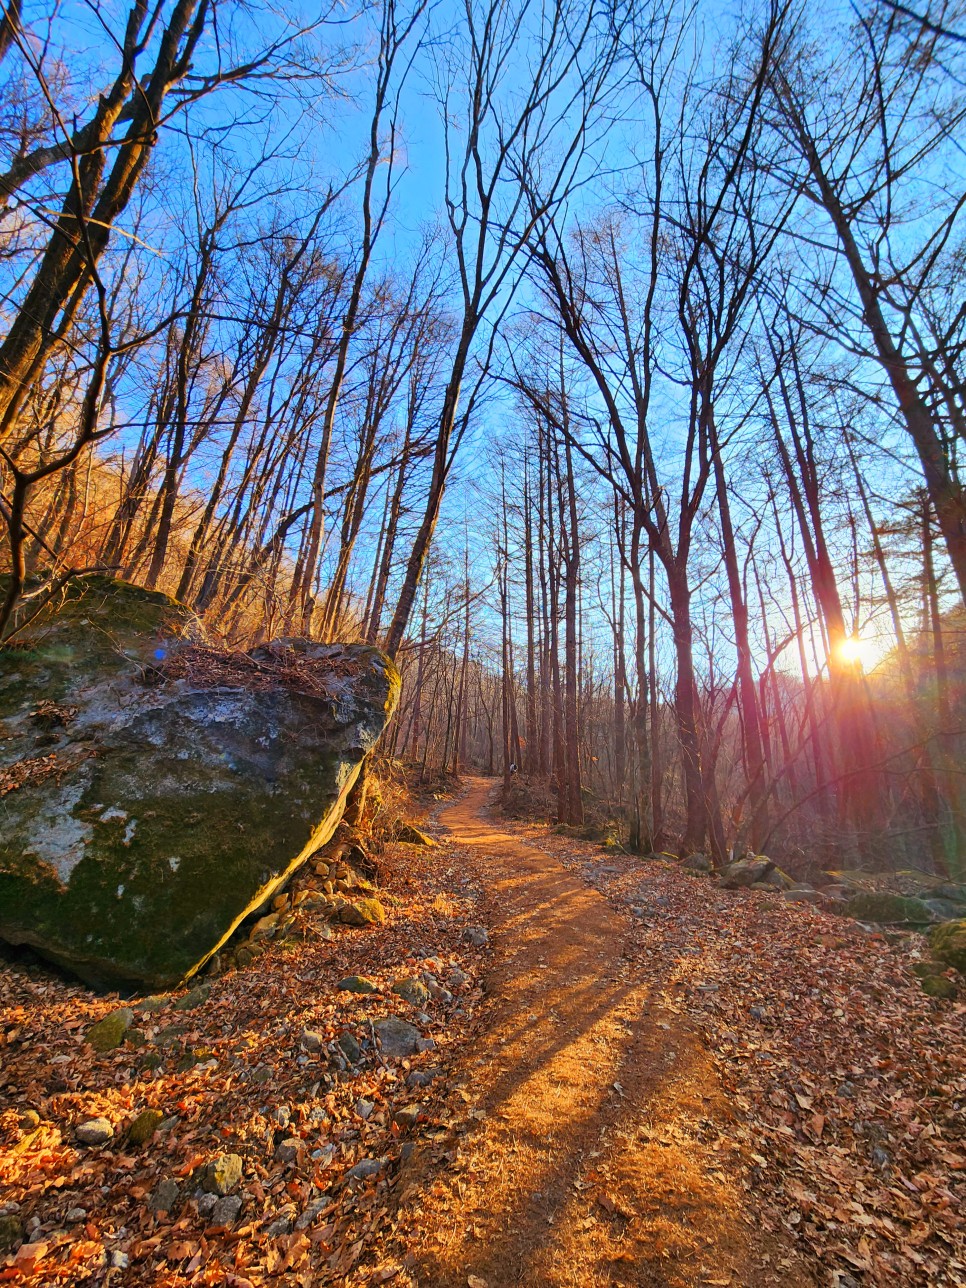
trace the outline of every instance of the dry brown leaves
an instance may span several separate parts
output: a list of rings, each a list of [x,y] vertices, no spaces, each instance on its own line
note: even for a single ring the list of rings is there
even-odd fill
[[[95,753],[90,750],[83,749],[62,753],[51,753],[44,756],[25,758],[0,769],[0,798],[8,793],[28,785],[37,785],[51,778],[59,778],[76,768],[81,762],[92,757]]]
[[[479,996],[476,953],[461,938],[478,893],[464,873],[403,846],[384,856],[390,920],[379,930],[338,929],[332,942],[310,934],[304,942],[276,944],[249,969],[214,980],[209,1000],[194,1010],[135,1011],[135,1026],[150,1044],[97,1055],[83,1040],[90,1025],[121,1004],[22,965],[0,965],[0,1212],[14,1213],[30,1239],[0,1262],[0,1283],[67,1285],[91,1282],[180,1288],[184,1285],[341,1285],[384,1226],[407,1133],[392,1121],[399,1108],[419,1102],[425,1108],[420,1123],[432,1121],[432,1106],[445,1091],[449,1056],[468,1030]],[[209,1158],[235,1152],[243,1158],[243,1210],[233,1226],[215,1227],[197,1210],[195,1173]],[[390,1013],[411,1021],[436,1045],[408,1060],[383,1059],[372,1040],[372,1023]],[[388,989],[393,981],[428,970],[443,978],[456,966],[469,977],[452,987],[453,1000],[428,1002],[424,1017]],[[324,1055],[301,1049],[305,1028],[328,1040],[350,1032],[367,1050],[361,1067],[338,1073]],[[146,1146],[135,1147],[124,1138],[127,1125],[146,1107],[162,1111],[166,1121]],[[105,1148],[84,1148],[74,1138],[76,1124],[100,1115],[111,1120],[116,1136]],[[162,1178],[178,1183],[182,1198],[170,1214],[152,1212],[148,1199]],[[335,990],[337,981],[351,973],[372,976],[380,992],[362,997]],[[373,1177],[355,1182],[346,1174],[361,1158],[386,1160]],[[279,1162],[274,1154],[281,1139],[298,1141],[294,1160]],[[438,1070],[431,1087],[407,1086],[410,1072]],[[164,1056],[157,1071],[138,1067],[146,1048]]]
[[[182,679],[197,687],[241,687],[256,691],[269,691],[282,688],[312,696],[330,697],[332,679],[339,680],[358,675],[361,669],[360,661],[334,651],[322,662],[311,659],[292,649],[274,645],[258,649],[257,655],[193,644],[174,649],[158,667],[160,675],[167,679]]]
[[[831,1284],[854,1282],[886,1288],[966,1284],[966,1004],[928,999],[907,966],[927,953],[922,935],[905,934],[892,943],[852,922],[803,905],[786,905],[774,894],[720,891],[715,881],[688,876],[672,864],[602,854],[599,848],[524,825],[518,831],[581,873],[635,920],[633,968],[654,980],[666,1006],[698,1022],[739,1118],[734,1128],[746,1162],[750,1202],[773,1229],[779,1223],[827,1267]]]

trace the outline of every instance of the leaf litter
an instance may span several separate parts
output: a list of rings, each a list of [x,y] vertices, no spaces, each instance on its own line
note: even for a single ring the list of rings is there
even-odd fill
[[[832,1285],[963,1285],[966,1273],[966,1004],[926,997],[909,967],[930,955],[919,933],[885,934],[802,903],[786,904],[773,894],[721,890],[714,880],[689,875],[672,862],[615,854],[531,824],[505,825],[577,872],[634,922],[627,962],[636,977],[652,978],[668,1011],[697,1022],[737,1117],[731,1132],[746,1161],[745,1187],[765,1229],[783,1229],[822,1266],[820,1282]]]
[[[377,931],[341,928],[332,942],[304,926],[304,939],[275,944],[248,969],[213,980],[208,1000],[193,1010],[177,1010],[175,994],[150,1011],[131,1001],[134,1023],[126,1045],[100,1056],[83,1040],[90,1026],[122,1004],[14,962],[0,968],[0,1238],[10,1218],[27,1238],[0,1260],[0,1282],[20,1284],[224,1285],[386,1283],[408,1280],[401,1260],[379,1259],[397,1226],[395,1187],[415,1131],[441,1167],[458,1157],[454,1141],[483,1115],[470,1089],[448,1079],[455,1057],[479,1023],[481,953],[462,934],[478,912],[481,891],[471,866],[442,850],[429,857],[394,845],[387,854],[389,922]],[[966,1006],[927,998],[907,968],[924,953],[922,937],[909,933],[892,942],[854,923],[756,892],[727,892],[668,863],[616,856],[534,825],[500,825],[560,860],[633,920],[625,956],[629,974],[652,983],[663,1040],[681,1019],[698,1030],[735,1111],[726,1138],[710,1141],[724,1168],[739,1171],[755,1221],[792,1239],[828,1285],[952,1285],[966,1283]],[[242,1158],[238,1219],[214,1225],[197,1183],[205,1164],[225,1153]],[[604,1218],[624,1223],[634,1217],[603,1168],[575,1178],[574,1186]],[[405,1059],[382,1058],[373,1026],[390,1014],[415,1023],[426,1049]],[[452,981],[444,996],[411,1007],[390,991],[393,981],[422,975]],[[82,1147],[73,1135],[79,1122],[107,1118],[115,1134],[103,1147]],[[672,1132],[653,1122],[638,1135],[639,1162],[668,1149]],[[147,1107],[165,1115],[147,1145],[135,1146],[125,1133]],[[375,980],[374,994],[347,994],[335,985],[353,973]],[[348,1033],[364,1054],[355,1067],[330,1054]],[[170,1211],[155,1207],[164,1181],[178,1188]],[[695,1283],[731,1283],[708,1269]],[[306,1030],[320,1045],[307,1050]]]
[[[272,944],[249,968],[212,979],[207,997],[192,1007],[192,993],[145,999],[102,997],[16,959],[0,963],[0,1235],[0,1282],[30,1285],[105,1284],[179,1286],[341,1285],[386,1225],[400,1161],[409,1153],[413,1132],[430,1128],[445,1091],[452,1053],[471,1031],[480,996],[480,953],[462,935],[480,896],[472,875],[405,845],[389,845],[381,859],[388,923],[376,929],[328,928],[311,915],[296,919],[300,937]],[[93,1024],[123,1005],[135,1014],[122,1046],[99,1055],[84,1039]],[[403,1059],[382,1054],[376,1025],[391,1015],[417,1028],[420,1048]],[[224,1200],[202,1192],[204,1167],[224,1154],[241,1158],[241,1180]],[[85,1147],[75,1136],[78,1124],[106,1118],[114,1134],[102,1147]],[[432,981],[434,995],[411,1004],[390,990],[394,982],[412,978]],[[145,1145],[128,1138],[129,1125],[147,1108],[161,1121]],[[336,986],[352,974],[372,979],[376,991],[357,995]],[[383,1266],[369,1281],[390,1282],[396,1270]]]

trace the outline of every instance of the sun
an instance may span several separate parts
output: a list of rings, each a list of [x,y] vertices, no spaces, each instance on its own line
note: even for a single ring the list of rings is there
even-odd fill
[[[853,634],[840,642],[837,647],[838,656],[841,662],[865,670],[875,663],[879,651],[875,642]]]

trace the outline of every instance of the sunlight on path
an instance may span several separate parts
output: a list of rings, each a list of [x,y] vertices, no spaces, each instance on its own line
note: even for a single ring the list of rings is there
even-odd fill
[[[728,1110],[710,1064],[687,1020],[663,1009],[661,997],[635,982],[624,959],[625,922],[601,897],[549,856],[502,831],[484,816],[492,782],[472,779],[468,794],[442,814],[456,849],[471,849],[487,883],[494,956],[487,984],[492,1008],[486,1028],[469,1048],[459,1071],[478,1123],[441,1166],[426,1153],[415,1155],[401,1179],[400,1252],[416,1284],[503,1288],[510,1285],[719,1285],[812,1284],[786,1252],[763,1241],[742,1180],[743,1169],[727,1136]]]

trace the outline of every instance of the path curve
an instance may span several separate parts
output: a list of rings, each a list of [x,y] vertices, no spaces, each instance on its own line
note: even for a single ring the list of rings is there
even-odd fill
[[[745,1170],[727,1148],[729,1109],[695,1025],[664,1009],[652,983],[640,984],[624,957],[627,923],[603,898],[555,859],[502,829],[488,814],[493,780],[470,779],[467,794],[440,814],[459,859],[463,848],[477,861],[486,888],[492,959],[486,982],[489,1013],[454,1075],[466,1106],[465,1131],[440,1165],[437,1152],[419,1148],[402,1172],[397,1227],[398,1250],[419,1288],[632,1285],[786,1285],[792,1288],[816,1283],[784,1245],[764,1239],[744,1186]]]

